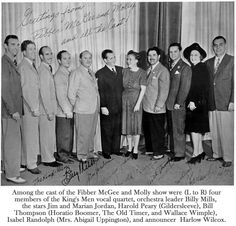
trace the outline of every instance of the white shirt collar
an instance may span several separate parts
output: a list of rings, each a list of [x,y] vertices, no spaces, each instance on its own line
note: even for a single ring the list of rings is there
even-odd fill
[[[219,58],[219,62],[221,62],[224,57],[226,53],[224,53],[221,57],[215,56],[215,65]]]
[[[150,67],[152,71],[154,70],[159,63],[159,60],[156,64],[152,65],[150,66],[152,67]]]
[[[115,67],[116,66],[112,67],[106,64],[107,68],[108,67],[112,72],[114,68],[115,73],[116,71]]]

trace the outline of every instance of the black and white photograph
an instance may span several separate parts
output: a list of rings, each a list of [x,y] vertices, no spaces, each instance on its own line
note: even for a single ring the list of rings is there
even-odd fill
[[[141,195],[140,190],[131,190],[140,187],[145,188],[143,195],[151,188],[154,194],[160,190],[176,189],[213,188],[209,192],[210,197],[220,195],[221,187],[234,188],[234,47],[235,33],[234,1],[150,2],[146,1],[124,2],[65,1],[25,2],[1,1],[2,52],[1,74],[1,189],[11,189],[10,196],[20,195],[17,190],[24,191],[32,189],[52,190],[69,188],[78,190],[78,194],[90,194],[89,188],[118,188],[131,189],[129,195]],[[97,217],[99,223],[110,223],[102,218]],[[39,208],[53,209],[50,203]],[[188,191],[184,189],[184,195],[195,194]],[[141,201],[139,208],[157,208],[143,206]],[[198,222],[185,220],[181,218],[180,222]],[[105,210],[113,207],[102,206]],[[18,222],[12,219],[7,222]],[[135,211],[130,215],[138,215]],[[214,185],[219,189],[214,191]],[[208,222],[218,222],[216,219]],[[214,212],[211,217],[218,215]],[[205,190],[199,192],[204,195]],[[55,192],[50,195],[59,195]]]

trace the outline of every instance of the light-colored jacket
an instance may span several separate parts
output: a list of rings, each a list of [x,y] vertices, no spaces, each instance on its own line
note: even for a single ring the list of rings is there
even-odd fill
[[[76,113],[85,114],[93,114],[98,106],[99,109],[100,105],[100,102],[98,90],[97,81],[94,74],[90,75],[85,67],[81,65],[71,73],[69,81],[68,97],[73,107],[73,111]]]
[[[40,92],[40,84],[39,76],[37,71],[30,62],[31,61],[23,57],[23,59],[19,65],[18,68],[21,78],[21,82],[23,97],[23,103],[24,115],[29,115],[33,116],[32,113],[34,111],[40,111],[41,109],[40,98],[39,100]]]
[[[55,90],[54,82],[52,73],[50,71],[49,65],[45,64],[46,63],[41,62],[40,67],[39,65],[38,71],[40,79],[40,86],[41,98],[43,106],[43,109],[42,114],[52,115],[56,115],[57,109],[57,104]]]
[[[147,79],[147,85],[145,94],[143,100],[143,110],[149,113],[155,113],[157,114],[166,112],[166,105],[165,105],[169,90],[170,80],[169,72],[166,67],[165,67],[159,62],[152,72],[150,67],[147,71],[148,76]],[[154,112],[154,110],[156,106],[160,108],[161,108],[158,112]]]
[[[68,94],[69,80],[69,71],[65,68],[61,66],[60,66],[54,76],[54,81],[56,93],[57,103],[57,116],[60,117],[66,117],[66,114],[72,113],[73,109],[73,108],[68,98]]]

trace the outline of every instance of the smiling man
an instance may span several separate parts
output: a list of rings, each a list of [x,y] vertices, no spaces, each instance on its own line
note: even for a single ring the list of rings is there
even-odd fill
[[[80,63],[82,64],[71,73],[69,81],[68,96],[70,102],[73,107],[73,110],[75,114],[75,120],[76,142],[76,147],[78,161],[85,162],[90,158],[99,158],[94,153],[94,140],[98,118],[98,112],[100,104],[100,100],[99,96],[97,83],[94,72],[90,68],[92,64],[92,54],[86,50],[80,53]]]
[[[20,177],[20,164],[22,143],[21,136],[21,124],[23,111],[22,92],[21,84],[20,79],[20,75],[17,69],[16,57],[19,51],[19,41],[17,36],[13,35],[8,35],[4,41],[5,53],[2,58],[2,90],[1,94],[2,100],[2,153],[4,170],[5,170],[6,179],[14,183],[24,183],[27,181]]]
[[[41,158],[42,161],[45,166],[57,167],[63,164],[56,162],[54,156],[54,152],[56,152],[56,146],[55,123],[55,116],[57,112],[57,104],[55,90],[51,64],[52,64],[53,56],[51,49],[47,46],[42,46],[39,51],[39,56],[41,60],[41,63],[38,69],[40,80],[40,98],[42,102],[43,109],[39,119],[40,142]]]
[[[226,51],[226,39],[222,36],[218,36],[213,39],[212,45],[215,56],[206,62],[210,73],[210,95],[209,99],[210,111],[210,128],[212,140],[212,144],[213,156],[207,159],[209,161],[215,161],[223,158],[223,167],[227,167],[231,166],[234,156],[234,57],[227,54]]]
[[[171,62],[169,69],[170,73],[170,89],[167,101],[167,108],[168,130],[170,141],[170,149],[173,154],[174,152],[174,156],[171,161],[179,161],[184,159],[185,157],[186,138],[185,133],[185,126],[186,110],[185,103],[190,89],[192,73],[190,66],[184,62],[181,58],[181,52],[182,48],[179,43],[172,43],[169,47],[169,55]]]
[[[153,152],[153,159],[158,160],[164,157],[165,149],[165,139],[164,141],[165,131],[164,126],[165,122],[166,104],[166,100],[168,95],[170,82],[169,73],[166,67],[165,67],[159,62],[160,56],[160,51],[158,47],[154,47],[147,50],[147,56],[150,66],[147,72],[147,85],[145,94],[143,100],[143,107],[144,111],[143,116],[143,126],[145,141],[146,150],[146,154],[150,153],[151,155]]]

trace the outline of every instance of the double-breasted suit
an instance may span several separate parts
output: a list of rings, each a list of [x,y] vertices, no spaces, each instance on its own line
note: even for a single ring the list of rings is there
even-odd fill
[[[2,141],[1,139],[2,147],[2,153],[3,165],[5,170],[6,178],[11,178],[20,176],[20,164],[22,144],[21,135],[21,118],[18,120],[13,119],[12,116],[14,113],[18,112],[21,117],[23,113],[22,90],[20,80],[20,75],[17,69],[12,60],[5,54],[2,58],[2,88],[1,92],[2,102],[1,110],[2,118]]]
[[[143,100],[143,111],[144,109],[143,118],[143,128],[146,148],[146,152],[151,152],[156,156],[164,154],[165,150],[164,146],[165,142],[164,138],[165,134],[164,126],[165,122],[166,104],[166,100],[168,95],[170,82],[170,77],[169,72],[166,67],[165,67],[159,62],[152,68],[150,67],[147,72],[148,76],[147,77],[147,82],[146,91]],[[155,111],[155,107],[159,107],[159,111]]]
[[[185,105],[186,99],[190,90],[192,73],[190,66],[181,59],[180,58],[173,68],[169,68],[170,72],[170,88],[169,93],[166,104],[168,111],[167,117],[168,121],[168,130],[170,138],[170,149],[174,153],[176,157],[185,157],[185,146],[186,140],[184,132],[185,128],[186,106]],[[181,105],[178,110],[174,109],[175,104]]]
[[[105,115],[101,114],[100,116],[101,122],[101,131],[102,149],[103,153],[107,154],[118,153],[120,149],[121,127],[122,102],[123,81],[122,68],[123,67],[115,66],[115,73],[106,66],[96,72],[96,76],[98,79],[98,84],[99,92],[101,100],[101,107],[105,107],[109,110],[109,115]]]
[[[100,99],[98,91],[97,81],[94,74],[91,70],[86,68],[82,65],[81,65],[71,73],[69,82],[68,95],[69,100],[73,107],[73,110],[75,114],[76,143],[77,157],[79,159],[84,159],[88,157],[94,150],[94,140],[98,119],[98,112],[100,104]]]
[[[43,62],[42,61],[38,69],[38,70],[40,81],[40,96],[42,103],[42,110],[39,119],[40,140],[40,144],[41,158],[42,162],[48,162],[46,163],[54,162],[55,160],[54,156],[54,152],[56,152],[56,148],[55,125],[55,117],[57,110],[57,106],[55,90],[54,82],[52,73],[51,73],[49,65]],[[51,119],[48,119],[50,115]]]
[[[210,75],[210,94],[209,98],[210,118],[210,128],[212,140],[213,157],[218,158],[223,157],[223,160],[233,162],[234,142],[234,111],[228,111],[229,104],[234,102],[234,57],[227,54],[225,54],[222,59],[216,72],[215,71],[216,57],[211,58],[206,62]]]
[[[39,116],[36,116],[32,113],[42,111],[42,107],[40,99],[40,82],[38,73],[34,66],[32,61],[24,57],[19,65],[18,69],[20,73],[21,77],[21,83],[23,95],[23,107],[24,111],[23,122],[23,150],[25,151],[27,168],[29,169],[33,169],[37,167],[37,157],[40,152],[39,149]]]

